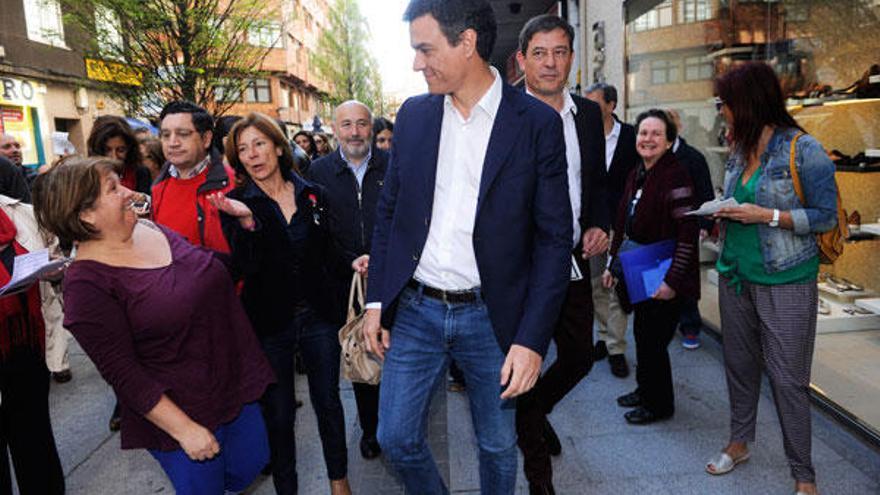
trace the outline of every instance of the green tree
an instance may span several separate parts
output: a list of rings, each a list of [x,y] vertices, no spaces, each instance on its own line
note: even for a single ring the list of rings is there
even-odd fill
[[[370,35],[366,21],[360,11],[356,0],[337,0],[328,13],[329,26],[322,32],[312,61],[318,74],[331,85],[328,101],[334,106],[351,99],[359,100],[379,114],[382,110],[383,103],[381,78],[378,71],[378,64],[368,51],[366,44]]]
[[[280,43],[282,24],[278,10],[269,6],[264,0],[61,0],[66,22],[71,24],[82,34],[77,43],[87,57],[101,62],[90,64],[93,69],[103,70],[106,80],[97,82],[110,96],[120,101],[131,114],[154,115],[166,101],[177,99],[191,100],[221,115],[232,106],[252,79],[261,75],[260,66],[272,47]]]

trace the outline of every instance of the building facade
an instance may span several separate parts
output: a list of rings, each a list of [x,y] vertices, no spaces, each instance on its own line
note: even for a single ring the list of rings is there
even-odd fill
[[[83,55],[71,41],[78,34],[64,24],[57,0],[0,0],[0,78],[0,131],[14,135],[22,143],[23,163],[28,166],[36,166],[50,162],[59,156],[72,151],[65,141],[70,141],[77,152],[85,152],[85,142],[95,118],[103,114],[121,114],[120,107],[105,95],[95,89],[88,79],[89,72]]]
[[[252,111],[262,112],[281,120],[294,128],[311,128],[316,116],[324,122],[329,122],[330,110],[324,99],[329,90],[328,84],[317,75],[311,60],[317,47],[318,39],[328,23],[327,16],[329,5],[327,0],[295,0],[287,2],[266,3],[279,14],[278,22],[260,32],[251,33],[247,42],[271,48],[261,67],[266,73],[266,77],[252,80],[238,103],[225,113],[232,115],[243,115]]]

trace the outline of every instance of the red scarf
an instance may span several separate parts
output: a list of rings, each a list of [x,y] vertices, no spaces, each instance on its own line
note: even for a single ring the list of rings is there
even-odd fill
[[[34,284],[24,292],[0,297],[0,360],[6,360],[17,348],[28,347],[45,354],[45,327],[41,311],[41,300],[39,290],[39,284]],[[15,240],[17,230],[14,224],[4,211],[0,210],[0,245],[6,245],[6,249],[13,249],[15,256],[29,252]],[[0,262],[0,286],[5,285],[10,280],[11,276],[4,263]]]

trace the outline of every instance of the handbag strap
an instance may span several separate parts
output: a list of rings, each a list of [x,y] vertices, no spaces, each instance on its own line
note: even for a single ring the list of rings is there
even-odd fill
[[[362,311],[365,304],[364,299],[365,299],[363,287],[363,277],[358,272],[354,272],[347,305],[349,313],[354,313],[354,308],[355,297],[357,298],[357,302]]]
[[[802,205],[806,207],[806,203],[796,164],[796,144],[800,137],[805,134],[802,132],[798,132],[793,138],[791,142],[789,166],[792,179],[793,186],[797,195],[799,198]]]

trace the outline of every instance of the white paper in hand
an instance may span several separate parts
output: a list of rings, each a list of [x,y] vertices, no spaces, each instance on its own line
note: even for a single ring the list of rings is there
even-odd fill
[[[26,289],[32,284],[38,281],[40,277],[57,270],[63,266],[68,260],[62,259],[50,261],[48,249],[44,249],[19,255],[14,258],[13,268],[13,272],[8,283],[0,289],[0,295],[5,295],[17,292]]]
[[[736,207],[740,204],[732,197],[724,200],[716,199],[703,203],[700,208],[686,213],[686,215],[693,215],[704,216],[711,215],[718,212],[722,208]]]

